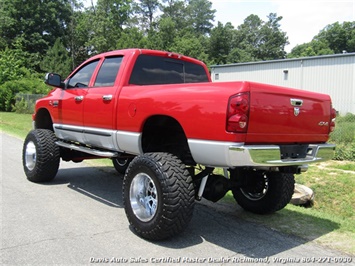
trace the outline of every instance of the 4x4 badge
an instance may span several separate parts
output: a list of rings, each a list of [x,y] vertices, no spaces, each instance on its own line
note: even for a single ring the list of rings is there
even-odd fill
[[[294,115],[297,116],[300,114],[300,108],[296,107],[294,107]]]

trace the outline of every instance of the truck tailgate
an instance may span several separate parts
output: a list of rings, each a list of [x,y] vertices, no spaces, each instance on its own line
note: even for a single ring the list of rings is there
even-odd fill
[[[329,132],[331,115],[331,100],[328,95],[264,84],[250,82],[250,111],[247,137],[245,142],[250,143],[296,144],[301,143],[319,143],[327,141]]]

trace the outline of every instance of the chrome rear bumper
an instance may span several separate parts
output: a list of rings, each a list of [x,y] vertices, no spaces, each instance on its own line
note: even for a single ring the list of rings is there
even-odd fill
[[[303,158],[281,159],[281,153],[280,146],[274,145],[244,145],[239,146],[237,145],[233,145],[229,147],[229,161],[235,166],[287,166],[308,164],[313,163],[320,162],[332,159],[334,155],[335,149],[335,145],[331,144],[310,144],[308,147],[306,156]]]

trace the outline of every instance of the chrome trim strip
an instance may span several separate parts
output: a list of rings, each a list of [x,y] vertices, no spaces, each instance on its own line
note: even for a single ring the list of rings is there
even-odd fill
[[[84,131],[83,127],[71,126],[62,125],[54,124],[54,129],[66,131],[76,132],[77,133],[84,133]]]
[[[110,130],[99,128],[83,127],[68,125],[58,124],[54,124],[54,128],[59,130],[70,131],[80,133],[90,134],[108,137],[112,136],[112,130]]]

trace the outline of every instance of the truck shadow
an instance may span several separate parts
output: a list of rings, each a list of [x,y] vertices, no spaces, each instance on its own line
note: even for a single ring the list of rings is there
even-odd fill
[[[216,204],[203,200],[195,205],[194,215],[187,229],[181,234],[171,239],[155,242],[151,242],[152,246],[160,246],[167,249],[165,256],[174,256],[173,250],[180,250],[193,247],[202,249],[206,242],[223,248],[229,251],[228,255],[224,255],[230,257],[230,250],[236,256],[243,256],[253,258],[266,258],[303,245],[328,233],[339,228],[339,225],[331,221],[321,218],[316,218],[312,217],[313,221],[323,226],[311,234],[305,239],[282,233],[272,228],[272,224],[267,226],[257,221],[264,218],[277,223],[280,213],[264,216],[259,216],[245,212],[236,204],[228,203]],[[122,176],[115,171],[113,167],[78,167],[67,169],[60,169],[55,180],[47,185],[60,185],[67,184],[68,188],[110,207],[117,208],[123,208],[122,195]],[[284,209],[281,214],[284,221],[289,219],[290,223],[296,218],[305,221],[311,220],[309,215],[297,213],[290,210]],[[305,227],[312,226],[304,222],[297,225],[297,230],[310,230]],[[211,254],[211,257],[219,257],[225,254]],[[130,228],[133,233],[135,232]]]
[[[79,193],[109,206],[117,208],[123,208],[122,199],[122,175],[116,172],[113,167],[78,167],[67,169],[60,169],[56,177],[52,182],[47,184],[54,185],[67,184],[67,187]]]
[[[263,219],[277,223],[277,219],[280,215],[279,213],[263,216],[249,213],[243,210],[236,204],[228,204],[224,206],[203,200],[200,204],[197,204],[192,222],[185,232],[176,239],[163,241],[157,244],[167,247],[179,249],[187,247],[185,245],[194,239],[192,238],[197,236],[201,238],[201,242],[209,242],[234,252],[240,257],[241,255],[246,257],[263,259],[303,245],[331,232],[339,228],[339,224],[333,222],[322,218],[311,218],[315,223],[322,224],[322,227],[307,236],[307,239],[301,238],[291,234],[283,233],[273,228],[271,222],[267,225],[258,221]],[[290,224],[294,224],[294,219],[311,220],[308,215],[284,209],[281,215],[289,218]],[[304,231],[310,231],[308,227],[313,225],[303,223],[299,223],[297,230]]]

